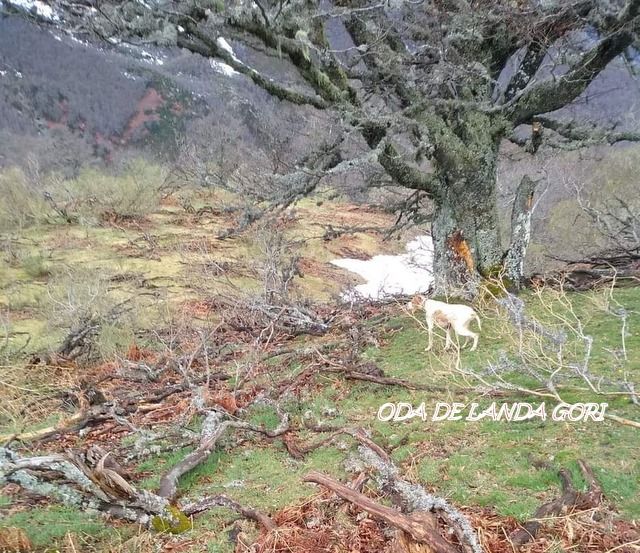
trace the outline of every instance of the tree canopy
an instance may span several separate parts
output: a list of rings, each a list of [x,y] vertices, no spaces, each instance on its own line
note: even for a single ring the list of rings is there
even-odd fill
[[[496,172],[498,150],[502,140],[511,139],[535,153],[541,142],[544,130],[571,140],[612,143],[639,138],[635,132],[610,132],[573,121],[568,124],[543,116],[574,102],[613,60],[633,48],[640,25],[640,0],[629,0],[624,4],[602,0],[552,1],[522,0],[411,0],[314,2],[309,0],[197,1],[188,0],[158,1],[99,2],[88,19],[82,3],[63,4],[66,21],[111,41],[150,42],[175,45],[224,63],[249,78],[258,86],[284,101],[338,111],[348,131],[360,134],[370,150],[357,160],[334,154],[340,141],[317,156],[310,156],[308,163],[289,183],[303,194],[314,188],[308,184],[320,172],[334,172],[361,164],[380,163],[392,183],[429,197],[434,203],[435,270],[443,282],[466,280],[469,274],[490,274],[503,269],[514,280],[520,279],[529,231],[531,199],[536,183],[523,182],[515,205],[521,212],[513,214],[513,235],[510,244],[502,245],[497,227]],[[308,86],[302,87],[282,82],[255,68],[234,51],[231,43],[242,43],[289,60]],[[533,126],[529,138],[524,141],[513,133],[522,124]],[[552,58],[562,63],[549,71],[544,62]]]

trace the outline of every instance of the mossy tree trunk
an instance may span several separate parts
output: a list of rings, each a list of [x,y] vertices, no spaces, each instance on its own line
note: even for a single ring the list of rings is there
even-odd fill
[[[349,131],[359,131],[371,149],[360,159],[337,161],[340,166],[354,167],[377,159],[396,185],[425,192],[435,205],[433,228],[436,282],[456,286],[504,270],[511,281],[521,279],[530,230],[533,183],[526,183],[515,204],[510,244],[506,252],[500,241],[496,197],[496,170],[500,140],[508,138],[517,143],[513,128],[540,123],[539,117],[571,104],[612,61],[636,42],[640,26],[640,0],[629,0],[616,12],[600,9],[603,3],[593,0],[543,3],[496,0],[491,10],[477,9],[466,0],[415,5],[411,2],[381,3],[368,0],[333,0],[320,9],[317,2],[228,3],[213,11],[181,0],[177,0],[175,10],[149,9],[144,14],[150,30],[176,27],[176,45],[207,57],[219,59],[272,95],[290,103],[337,110]],[[288,78],[278,81],[237,56],[225,37],[288,58],[308,87],[291,86]],[[563,73],[540,74],[541,65],[562,38],[589,27],[597,30],[599,38],[571,61]],[[101,36],[145,37],[128,1],[120,4],[107,1],[115,13],[108,17],[95,16]],[[640,133],[609,133],[551,120],[550,128],[563,138],[613,143],[622,140],[640,140]],[[311,166],[283,178],[299,184],[291,197],[301,196],[316,188],[306,183],[326,167]],[[428,157],[434,172],[426,172],[413,161]],[[532,133],[530,154],[540,146],[541,134]],[[511,75],[507,84],[499,77]],[[354,46],[344,42],[347,34]]]
[[[435,211],[432,226],[432,235],[434,243],[434,273],[436,285],[439,290],[453,289],[464,287],[476,273],[484,275],[490,274],[500,267],[503,252],[498,229],[498,218],[496,200],[496,184],[495,177],[480,175],[452,182],[444,190],[443,196],[435,200],[434,207]]]
[[[497,202],[497,167],[499,143],[505,131],[505,122],[474,110],[462,111],[457,109],[455,113],[423,114],[418,118],[430,129],[429,138],[434,149],[431,161],[434,169],[431,181],[426,175],[417,173],[400,175],[400,170],[381,159],[381,163],[394,179],[412,188],[425,190],[434,202],[432,233],[434,244],[434,274],[436,286],[440,291],[449,292],[464,287],[478,275],[489,275],[499,271],[505,254],[500,238]],[[402,178],[413,178],[413,183],[405,183]]]

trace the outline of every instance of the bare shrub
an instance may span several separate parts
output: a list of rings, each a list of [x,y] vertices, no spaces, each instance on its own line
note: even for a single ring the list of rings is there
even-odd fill
[[[548,211],[547,240],[554,243],[552,250],[554,256],[562,259],[595,256],[640,255],[640,198],[637,193],[637,176],[640,171],[640,149],[630,147],[611,151],[607,154],[606,163],[589,160],[571,166],[568,170],[570,176],[564,177],[564,185],[568,199],[555,199],[554,206]]]
[[[48,284],[44,310],[49,323],[66,332],[66,336],[56,352],[68,359],[87,361],[98,358],[107,358],[131,343],[132,324],[127,325],[126,314],[131,310],[130,299],[119,300],[109,291],[107,278],[95,271],[69,268],[54,274]]]
[[[613,153],[606,167],[599,166],[593,179],[594,185],[586,195],[578,183],[572,183],[577,193],[578,204],[582,212],[582,216],[595,228],[600,238],[599,243],[601,251],[610,250],[614,254],[629,254],[640,255],[640,197],[638,193],[638,175],[640,171],[640,152],[636,149],[627,149]]]
[[[52,254],[52,250],[47,248],[40,248],[36,250],[27,244],[17,236],[8,235],[0,238],[0,260],[8,267],[18,268],[23,270],[27,276],[36,279],[48,276],[50,272],[50,259]],[[0,270],[0,278],[3,273]]]
[[[0,231],[17,230],[46,221],[51,214],[49,207],[37,186],[29,180],[23,171],[17,168],[10,168],[0,172]]]
[[[120,174],[111,174],[91,168],[81,171],[77,178],[60,184],[50,193],[54,200],[65,212],[76,214],[81,221],[93,223],[103,220],[139,218],[149,214],[158,208],[161,198],[167,172],[161,166],[152,164],[142,159],[138,159],[128,164]]]
[[[71,373],[66,369],[59,372],[45,365],[32,365],[26,371],[23,361],[31,342],[32,335],[26,332],[19,332],[14,329],[9,315],[10,311],[0,311],[0,428],[18,431],[31,424],[40,424],[51,415],[51,397],[56,393],[70,386]]]
[[[229,279],[225,279],[225,292],[217,297],[215,301],[224,305],[224,318],[227,323],[236,329],[249,332],[258,344],[267,344],[280,333],[288,335],[309,334],[323,334],[329,328],[315,310],[309,298],[303,297],[295,287],[295,278],[303,276],[299,268],[301,241],[288,237],[280,222],[276,218],[262,219],[254,228],[250,237],[252,262],[250,266],[257,276],[258,284],[255,288],[240,287]]]
[[[301,256],[300,251],[301,241],[293,239],[287,236],[283,229],[277,227],[278,223],[272,220],[268,220],[258,224],[253,234],[253,240],[254,246],[257,251],[256,262],[257,269],[262,281],[263,299],[270,303],[286,302],[290,297],[292,280],[297,276],[302,276],[298,267]]]
[[[48,276],[50,273],[50,267],[46,256],[41,253],[32,255],[28,255],[22,259],[22,268],[28,276],[34,279],[42,278]]]
[[[175,187],[191,186],[227,188],[227,183],[239,166],[240,153],[236,147],[230,147],[230,143],[236,145],[241,141],[238,132],[234,133],[228,128],[217,125],[212,125],[210,121],[195,122],[194,135],[188,139],[183,137],[178,145],[177,156],[170,173],[169,182]],[[193,137],[202,136],[200,143]],[[209,123],[205,127],[202,123]]]
[[[10,321],[7,313],[0,312],[0,364],[7,364],[11,356],[11,341],[10,343],[11,330]]]

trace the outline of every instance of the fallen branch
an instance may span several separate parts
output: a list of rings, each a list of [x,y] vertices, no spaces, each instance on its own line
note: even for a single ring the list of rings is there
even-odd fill
[[[247,430],[271,437],[282,435],[289,430],[289,415],[281,412],[276,405],[281,420],[277,428],[270,430],[243,421],[223,420],[226,414],[218,411],[209,411],[204,421],[199,446],[161,478],[159,492],[155,493],[138,489],[125,478],[126,474],[108,452],[101,450],[83,456],[77,453],[22,458],[7,448],[0,448],[0,484],[11,482],[40,497],[53,498],[66,505],[88,511],[107,513],[115,517],[172,531],[182,531],[190,527],[186,517],[214,506],[228,507],[253,520],[258,522],[268,530],[275,528],[275,524],[266,516],[252,509],[245,507],[225,496],[215,496],[188,505],[185,511],[180,510],[174,503],[177,492],[178,479],[207,459],[214,449],[219,439],[228,428]],[[96,465],[91,467],[86,464],[90,459]]]
[[[276,523],[267,515],[253,508],[244,506],[234,500],[223,494],[205,498],[197,502],[186,505],[182,510],[185,515],[192,516],[205,511],[213,507],[225,507],[235,511],[246,518],[254,521],[261,525],[265,530],[269,531],[277,528]]]
[[[475,531],[465,516],[442,498],[427,493],[421,486],[406,481],[399,477],[398,470],[391,461],[387,453],[364,435],[362,430],[343,429],[333,434],[347,431],[361,442],[360,453],[366,464],[377,472],[377,479],[379,486],[402,500],[402,505],[410,512],[406,515],[394,509],[381,505],[349,486],[344,485],[323,474],[314,471],[303,477],[304,481],[317,483],[331,490],[339,496],[397,529],[396,540],[393,551],[422,551],[417,543],[428,548],[428,552],[443,553],[457,553],[462,550],[466,553],[482,553]],[[451,544],[440,535],[438,519],[455,533],[459,545]]]
[[[241,429],[263,434],[269,437],[275,437],[283,434],[289,430],[289,419],[287,414],[281,414],[281,421],[277,428],[271,431],[242,421],[223,420],[225,414],[217,411],[210,411],[207,415],[203,424],[200,443],[197,449],[190,453],[175,466],[161,477],[159,491],[159,496],[173,500],[177,493],[177,486],[179,478],[196,467],[210,456],[221,436],[230,428]]]
[[[442,392],[447,391],[447,388],[440,386],[435,386],[417,383],[398,378],[382,376],[351,370],[346,368],[342,369],[329,369],[324,372],[333,372],[343,374],[347,380],[353,380],[364,381],[377,384],[402,387],[411,390],[438,392]]]
[[[49,499],[53,498],[65,505],[91,512],[99,512],[112,514],[126,520],[147,525],[155,514],[170,521],[174,519],[167,500],[144,490],[138,490],[116,475],[115,471],[106,467],[104,457],[94,471],[88,467],[76,456],[52,455],[36,457],[21,457],[7,448],[0,448],[0,483],[10,482],[18,485],[28,492],[37,496]]]
[[[311,452],[330,443],[339,436],[344,435],[349,435],[356,439],[359,443],[374,450],[380,457],[388,461],[390,456],[379,446],[374,442],[368,438],[363,430],[359,428],[342,428],[332,431],[330,435],[313,443],[305,445],[300,445],[296,443],[291,436],[286,435],[283,440],[290,455],[296,459],[301,459],[306,455]]]
[[[396,386],[415,391],[442,392],[449,392],[450,388],[435,385],[423,384],[395,377],[388,377],[383,374],[373,374],[370,372],[364,372],[346,367],[332,367],[324,368],[321,372],[329,372],[343,375],[348,380],[362,381],[381,385]],[[492,397],[502,397],[517,394],[517,390],[502,390],[488,386],[482,390],[475,388],[468,388],[460,387],[456,390],[461,393],[476,393],[481,390],[485,395]]]
[[[411,483],[399,477],[398,470],[389,460],[382,458],[372,449],[365,447],[361,447],[360,452],[364,462],[377,471],[379,484],[382,488],[390,490],[402,497],[408,509],[414,511],[436,512],[455,533],[461,546],[467,553],[484,553],[478,541],[475,531],[466,516],[442,498],[428,493],[418,484]]]
[[[542,525],[542,520],[549,517],[554,517],[568,511],[580,511],[592,509],[600,505],[603,497],[602,489],[596,480],[592,470],[584,461],[579,460],[578,464],[588,486],[587,492],[581,492],[575,489],[569,471],[562,469],[558,473],[561,481],[562,495],[554,500],[542,505],[536,510],[533,519],[525,523],[521,529],[512,534],[510,539],[514,545],[520,546],[534,539]]]
[[[317,483],[327,488],[343,499],[355,505],[359,508],[382,520],[391,526],[400,530],[410,535],[413,541],[428,545],[436,553],[458,553],[458,549],[440,536],[437,529],[437,523],[434,515],[424,511],[419,511],[406,515],[392,508],[384,506],[372,500],[363,494],[320,473],[314,471],[304,476],[303,481]]]
[[[0,435],[0,444],[7,445],[14,441],[26,442],[45,439],[55,435],[80,430],[92,421],[103,420],[109,419],[108,410],[104,404],[90,406],[84,395],[80,395],[80,410],[72,416],[62,420],[54,425],[34,431],[19,433],[4,434]]]

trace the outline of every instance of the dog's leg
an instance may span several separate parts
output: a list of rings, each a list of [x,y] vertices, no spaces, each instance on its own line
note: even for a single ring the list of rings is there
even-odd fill
[[[453,341],[450,334],[450,329],[448,326],[446,329],[446,337],[445,348],[443,349],[448,350],[453,344],[454,346]]]
[[[427,314],[426,319],[426,320],[428,331],[428,344],[426,348],[425,347],[425,351],[430,351],[432,347],[433,322],[433,321]]]
[[[476,350],[479,338],[479,335],[474,333],[473,338],[473,346],[472,346],[470,351],[474,351]]]
[[[479,335],[475,333],[465,326],[459,326],[455,328],[455,330],[458,336],[463,336],[465,340],[465,346],[467,343],[469,338],[473,338],[473,344],[470,351],[475,351],[478,341]]]

